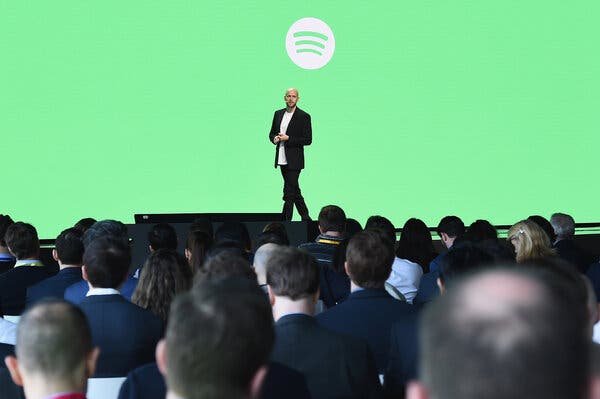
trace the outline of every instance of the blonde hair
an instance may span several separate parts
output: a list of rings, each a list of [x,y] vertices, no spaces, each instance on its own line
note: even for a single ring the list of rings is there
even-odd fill
[[[514,240],[518,241],[518,245],[515,246],[516,250],[516,259],[517,263],[521,263],[527,261],[555,255],[555,251],[550,247],[550,239],[543,229],[534,222],[530,220],[522,220],[511,227],[508,232],[508,238],[511,242]]]

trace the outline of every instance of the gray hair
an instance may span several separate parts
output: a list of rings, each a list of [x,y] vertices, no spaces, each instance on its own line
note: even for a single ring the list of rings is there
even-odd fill
[[[573,237],[575,233],[575,223],[574,219],[570,215],[562,213],[554,213],[551,217],[550,222],[557,236],[557,239],[561,239]]]

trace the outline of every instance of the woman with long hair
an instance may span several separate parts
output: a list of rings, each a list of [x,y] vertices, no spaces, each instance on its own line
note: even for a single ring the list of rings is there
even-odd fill
[[[396,256],[401,259],[406,259],[421,266],[425,274],[429,271],[429,264],[437,255],[434,249],[431,234],[427,226],[422,220],[415,218],[410,218],[404,223],[396,251]]]
[[[537,224],[531,220],[527,219],[519,222],[512,226],[508,232],[508,239],[515,249],[516,259],[517,263],[521,263],[532,260],[555,256],[555,252],[551,247],[550,239],[545,231]]]

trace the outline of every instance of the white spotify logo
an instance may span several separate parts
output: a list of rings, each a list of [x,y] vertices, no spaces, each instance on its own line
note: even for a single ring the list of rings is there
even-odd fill
[[[288,55],[293,62],[302,69],[318,69],[324,66],[329,62],[333,55],[335,50],[335,39],[332,31],[326,23],[316,18],[302,18],[294,23],[288,30],[286,38],[286,47]]]

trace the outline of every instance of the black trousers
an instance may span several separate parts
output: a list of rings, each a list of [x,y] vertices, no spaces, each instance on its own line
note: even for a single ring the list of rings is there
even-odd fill
[[[301,170],[297,169],[291,169],[286,165],[279,165],[284,182],[283,193],[283,198],[284,204],[282,212],[284,220],[292,220],[294,203],[302,220],[310,220],[309,212],[301,192],[298,182]]]

